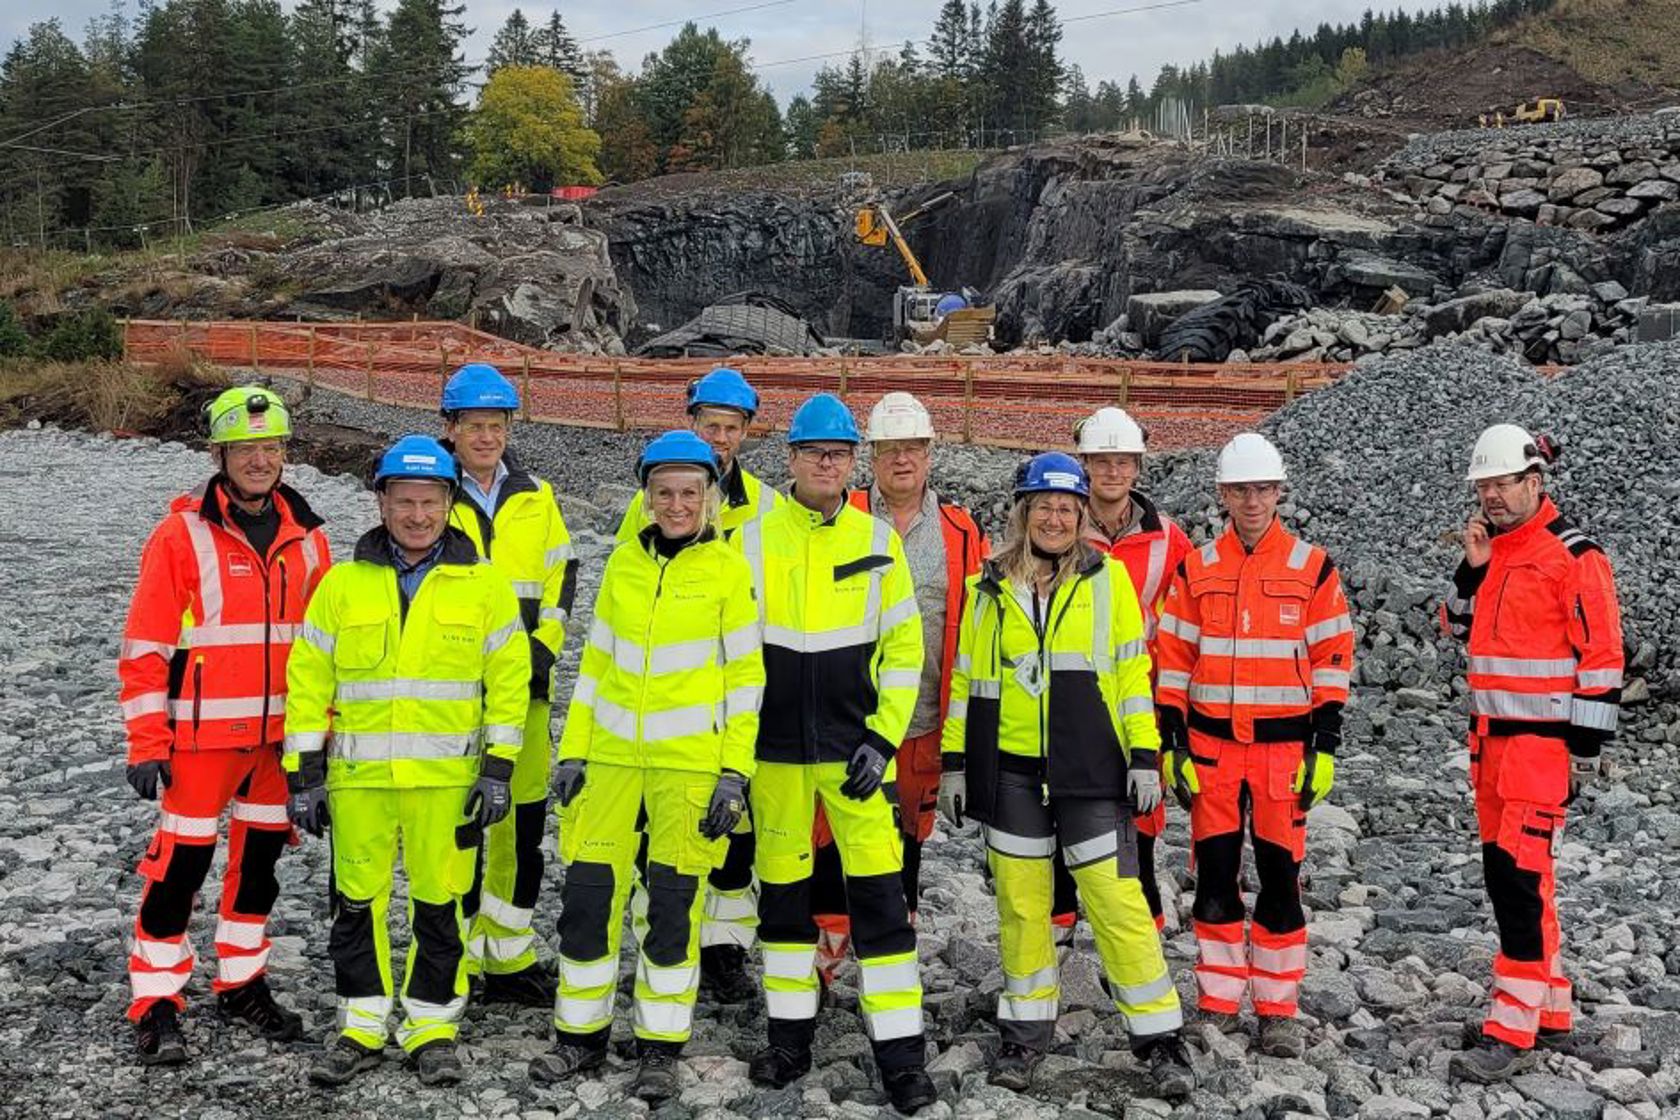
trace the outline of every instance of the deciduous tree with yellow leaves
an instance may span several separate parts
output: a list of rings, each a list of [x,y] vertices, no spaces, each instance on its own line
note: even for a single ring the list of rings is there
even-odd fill
[[[478,104],[463,131],[464,140],[472,152],[471,175],[478,184],[491,187],[516,180],[542,192],[558,184],[598,184],[603,180],[596,162],[601,150],[601,136],[586,126],[571,78],[553,67],[511,65],[499,67],[484,86]]]

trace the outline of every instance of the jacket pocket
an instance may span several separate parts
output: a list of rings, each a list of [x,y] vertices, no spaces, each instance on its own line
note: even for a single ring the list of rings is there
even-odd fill
[[[336,667],[353,670],[367,670],[375,668],[384,660],[387,645],[389,615],[385,612],[372,613],[351,611],[347,613],[335,638],[333,660]]]
[[[1190,589],[1195,602],[1203,633],[1210,636],[1222,637],[1232,634],[1238,585],[1237,580],[1221,579],[1202,579],[1194,582]]]
[[[1506,741],[1497,783],[1497,793],[1503,800],[1536,803],[1543,806],[1561,806],[1568,794],[1569,758],[1567,747],[1562,739],[1536,735],[1516,735]]]
[[[727,854],[728,837],[709,840],[700,831],[700,826],[709,814],[713,788],[702,783],[688,785],[685,794],[685,815],[682,840],[678,846],[677,870],[681,875],[702,876],[721,866]]]
[[[446,601],[435,604],[432,614],[436,640],[432,645],[438,664],[459,669],[463,675],[476,675],[482,665],[485,639],[482,613],[474,606]]]

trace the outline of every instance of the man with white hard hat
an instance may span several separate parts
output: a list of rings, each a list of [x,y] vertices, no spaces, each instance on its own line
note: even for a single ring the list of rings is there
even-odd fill
[[[1148,432],[1122,408],[1105,406],[1075,426],[1076,448],[1088,476],[1090,491],[1087,543],[1120,561],[1126,569],[1138,598],[1151,655],[1168,582],[1193,545],[1182,529],[1135,486],[1142,474]],[[1165,825],[1165,800],[1149,814],[1137,817],[1140,880],[1158,930],[1164,926],[1164,913],[1155,871],[1154,846]]]
[[[1307,933],[1299,886],[1308,810],[1330,792],[1356,638],[1337,569],[1325,551],[1290,534],[1276,514],[1286,473],[1279,451],[1259,433],[1239,433],[1220,451],[1215,482],[1229,519],[1225,533],[1187,556],[1174,575],[1159,623],[1157,704],[1166,776],[1181,798],[1190,794],[1192,836],[1198,872],[1193,914],[1198,953],[1199,1008],[1221,1029],[1234,1029],[1242,1001],[1249,992],[1261,1023],[1260,1050],[1273,1057],[1301,1058],[1306,1039],[1295,1017],[1307,960]],[[1245,825],[1252,838],[1259,888],[1249,930],[1239,885]]]
[[[935,430],[928,409],[909,392],[886,393],[871,411],[866,429],[875,481],[869,488],[849,491],[850,504],[893,526],[903,541],[920,610],[925,653],[918,696],[905,741],[897,751],[897,792],[904,845],[903,886],[912,918],[917,908],[921,847],[933,829],[941,765],[940,744],[967,578],[978,571],[990,548],[969,510],[941,498],[929,484]],[[818,963],[827,979],[845,954],[850,939],[840,861],[824,817],[818,815],[814,907],[822,933]]]
[[[1479,1045],[1452,1058],[1451,1071],[1458,1077],[1484,1083],[1498,1082],[1529,1066],[1537,1039],[1566,1036],[1572,1026],[1572,987],[1562,968],[1553,868],[1567,807],[1599,772],[1601,750],[1617,729],[1625,663],[1614,573],[1602,549],[1560,513],[1546,492],[1544,473],[1558,453],[1554,443],[1510,423],[1492,425],[1476,440],[1467,476],[1479,503],[1464,533],[1464,554],[1442,612],[1444,628],[1466,643],[1471,701],[1470,764],[1487,891],[1500,932],[1490,1002]]]

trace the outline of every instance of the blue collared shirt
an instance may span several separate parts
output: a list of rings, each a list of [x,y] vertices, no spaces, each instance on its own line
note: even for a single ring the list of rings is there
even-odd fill
[[[506,463],[498,460],[488,491],[481,487],[476,479],[469,473],[462,471],[462,491],[469,497],[488,515],[494,514],[500,490],[509,473]]]
[[[418,590],[425,576],[437,562],[444,548],[444,539],[440,537],[431,550],[419,561],[410,566],[396,542],[392,542],[392,554],[404,603],[411,601]]]

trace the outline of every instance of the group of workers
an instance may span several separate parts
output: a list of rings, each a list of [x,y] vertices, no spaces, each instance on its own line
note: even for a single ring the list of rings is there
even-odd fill
[[[556,1045],[530,1063],[531,1077],[552,1084],[602,1066],[608,1053],[626,912],[638,941],[632,1003],[637,1095],[655,1104],[679,1093],[676,1066],[702,985],[721,1003],[753,999],[746,954],[760,949],[767,1039],[748,1067],[753,1082],[781,1088],[810,1071],[817,1014],[842,959],[855,956],[859,1009],[887,1097],[906,1115],[932,1103],[916,937],[921,849],[941,812],[954,827],[980,821],[999,924],[996,1084],[1024,1090],[1055,1038],[1061,957],[1083,912],[1134,1053],[1163,1097],[1186,1098],[1198,1083],[1165,955],[1154,849],[1169,793],[1190,814],[1198,1013],[1229,1032],[1250,1003],[1264,1054],[1300,1058],[1307,1042],[1295,1016],[1309,952],[1299,884],[1309,810],[1331,791],[1357,643],[1339,574],[1325,550],[1293,535],[1277,514],[1287,474],[1280,451],[1258,433],[1238,434],[1219,453],[1214,481],[1228,524],[1200,548],[1139,489],[1147,434],[1124,410],[1104,407],[1075,428],[1075,455],[1047,451],[1020,464],[1000,540],[929,485],[935,431],[928,409],[906,392],[883,397],[862,432],[841,400],[819,393],[791,417],[785,495],[750,475],[738,457],[760,400],[739,371],[718,368],[688,387],[691,427],[651,439],[635,464],[638,488],[607,560],[557,743],[549,714],[578,568],[553,487],[521,466],[507,445],[519,395],[492,366],[467,365],[443,391],[443,439],[407,434],[380,456],[373,478],[381,521],[334,565],[318,516],[282,479],[290,416],[272,389],[228,389],[207,408],[214,477],[174,503],[145,546],[118,663],[132,787],[162,802],[128,961],[139,1059],[149,1065],[187,1060],[179,1016],[196,960],[187,925],[230,805],[228,856],[215,935],[219,1009],[275,1041],[298,1037],[302,1018],[276,1001],[265,977],[277,860],[298,830],[332,837],[329,886],[338,1034],[308,1075],[336,1086],[381,1063],[392,1025],[422,1084],[448,1084],[464,1076],[454,1040],[469,997],[552,1007]],[[1482,1042],[1453,1059],[1458,1076],[1491,1082],[1523,1069],[1538,1038],[1571,1029],[1571,990],[1562,965],[1552,865],[1566,807],[1592,777],[1617,723],[1623,656],[1614,582],[1605,555],[1546,495],[1550,441],[1502,423],[1477,440],[1468,474],[1478,499],[1441,621],[1469,652],[1471,777],[1499,946]],[[555,965],[539,960],[534,923],[552,795],[564,872]],[[399,993],[392,970],[388,910],[401,851],[412,939]],[[1239,890],[1245,831],[1259,887],[1250,911]],[[874,482],[851,487],[865,442]]]

